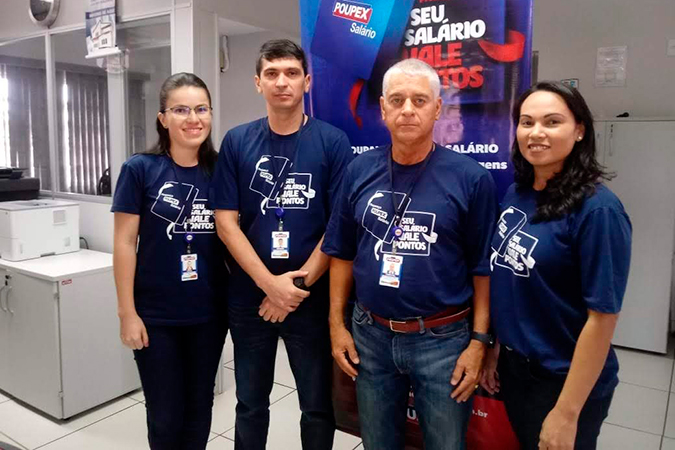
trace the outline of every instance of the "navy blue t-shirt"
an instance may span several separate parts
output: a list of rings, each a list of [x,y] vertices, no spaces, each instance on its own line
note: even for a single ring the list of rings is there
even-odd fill
[[[227,133],[222,143],[213,182],[214,190],[214,209],[239,211],[241,229],[268,270],[275,275],[298,269],[305,263],[324,234],[343,172],[353,157],[348,139],[344,132],[322,121],[310,117],[300,131],[289,135],[270,133],[266,117],[234,128]],[[228,301],[234,301],[259,303],[265,295],[244,270],[234,263]],[[289,259],[271,259],[272,232],[278,230],[279,224],[275,212],[279,195],[285,212],[283,229],[290,233]],[[326,277],[312,289],[327,288]],[[279,171],[284,182],[281,189],[276,176]]]
[[[432,315],[450,307],[462,304],[473,296],[473,276],[489,276],[489,247],[497,213],[495,186],[491,174],[472,159],[437,145],[412,191],[401,220],[403,235],[396,244],[396,255],[403,256],[403,265],[400,272],[400,286],[396,288],[379,285],[383,255],[392,253],[392,220],[394,213],[388,167],[391,147],[379,147],[360,156],[349,166],[343,180],[341,193],[330,221],[322,249],[326,254],[345,260],[353,260],[353,273],[357,300],[378,315],[390,318],[402,318]],[[393,163],[395,201],[400,205],[411,184],[424,163],[401,165]]]
[[[491,319],[498,339],[503,344],[538,362],[553,373],[563,375],[568,374],[577,340],[588,318],[588,310],[614,314],[620,311],[628,277],[631,248],[631,224],[619,199],[604,185],[599,184],[594,194],[586,199],[579,209],[558,220],[533,223],[538,193],[531,188],[518,190],[512,184],[502,202],[502,211],[492,243],[491,270]],[[591,396],[597,398],[608,394],[617,384],[618,363],[615,352],[611,348],[607,361]]]
[[[208,203],[210,180],[200,167],[182,167],[175,164],[168,156],[137,154],[123,164],[118,181],[113,201],[112,211],[140,215],[139,238],[134,289],[135,306],[140,317],[149,325],[190,325],[206,322],[217,318],[223,310],[224,281],[227,277],[225,262],[225,247],[217,237],[213,210]],[[197,254],[197,280],[181,281],[181,255],[186,254],[187,246],[184,239],[186,232],[186,219],[191,220],[194,239],[191,244],[191,253]]]

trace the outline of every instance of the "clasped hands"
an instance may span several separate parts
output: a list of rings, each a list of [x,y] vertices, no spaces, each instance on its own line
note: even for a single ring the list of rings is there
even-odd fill
[[[289,313],[295,311],[305,298],[309,296],[311,292],[300,289],[292,283],[295,278],[308,276],[308,271],[297,271],[292,271],[279,275],[272,275],[261,287],[266,295],[261,304],[259,311],[259,315],[266,321],[274,323],[279,322],[283,322]]]

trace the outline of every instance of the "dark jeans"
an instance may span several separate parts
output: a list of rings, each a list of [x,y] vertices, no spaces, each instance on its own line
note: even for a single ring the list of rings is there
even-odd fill
[[[363,443],[366,450],[395,450],[404,448],[406,409],[411,386],[426,450],[462,450],[466,448],[466,433],[471,410],[472,400],[460,404],[450,398],[453,390],[450,381],[458,358],[468,345],[470,340],[469,327],[467,319],[433,328],[426,329],[421,333],[396,333],[372,320],[368,313],[357,303],[354,309],[352,320],[352,333],[360,360],[356,382],[358,407]]]
[[[210,323],[188,326],[146,326],[149,338],[149,347],[134,352],[146,401],[148,437],[151,450],[202,450],[206,447],[210,431],[215,382],[215,378],[227,331],[225,321],[215,321]]]
[[[521,355],[502,346],[500,354],[498,370],[501,383],[501,393],[505,404],[509,419],[520,442],[523,450],[537,450],[541,428],[546,417],[555,405],[565,383],[565,376],[552,374],[548,372],[538,364],[529,361]],[[607,416],[613,395],[609,395],[605,397],[594,399],[588,399],[582,410],[578,421],[575,445],[575,450],[595,450],[602,423]]]
[[[303,301],[296,311],[289,314],[282,323],[265,322],[258,314],[258,305],[244,306],[230,302],[228,306],[229,321],[234,347],[237,404],[236,409],[235,450],[265,450],[269,425],[269,397],[273,386],[276,355],[279,337],[283,338],[287,351],[291,368],[296,382],[301,413],[300,424],[303,450],[323,450],[332,448],[335,428],[331,396],[332,359],[328,323],[328,298],[313,295]]]

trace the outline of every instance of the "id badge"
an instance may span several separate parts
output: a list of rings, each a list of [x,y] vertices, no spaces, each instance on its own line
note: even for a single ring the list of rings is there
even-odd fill
[[[286,231],[272,231],[271,254],[271,259],[289,259],[290,241],[290,232]]]
[[[379,285],[398,289],[400,287],[401,279],[401,274],[403,262],[403,256],[400,256],[392,254],[384,254],[382,261],[381,272],[379,280]]]
[[[198,259],[198,254],[185,254],[181,256],[181,281],[193,281],[198,279],[198,271],[197,267]]]

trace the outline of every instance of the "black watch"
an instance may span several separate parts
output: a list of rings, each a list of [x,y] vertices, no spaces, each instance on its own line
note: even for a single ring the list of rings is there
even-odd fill
[[[304,277],[297,277],[293,279],[293,284],[300,289],[307,290],[309,290],[308,286],[305,284],[305,280]]]
[[[489,348],[491,348],[494,346],[495,342],[493,335],[485,333],[480,333],[475,331],[471,333],[471,339],[476,340],[484,344]]]

